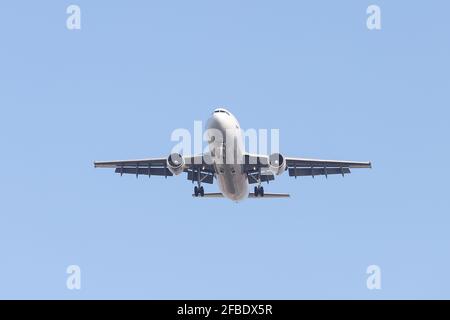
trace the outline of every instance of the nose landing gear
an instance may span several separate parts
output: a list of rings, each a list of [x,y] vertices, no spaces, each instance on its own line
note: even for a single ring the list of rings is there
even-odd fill
[[[194,194],[192,194],[196,197],[200,196],[202,197],[205,195],[203,186],[201,185],[203,180],[206,177],[202,177],[202,173],[200,169],[196,168],[193,168],[192,171],[192,182],[193,184],[196,179],[197,184],[194,188]]]
[[[257,177],[257,186],[254,187],[254,196],[256,197],[261,196],[259,197],[264,197],[264,189],[262,185],[260,184],[262,183],[261,178],[261,168],[259,168],[259,171]]]

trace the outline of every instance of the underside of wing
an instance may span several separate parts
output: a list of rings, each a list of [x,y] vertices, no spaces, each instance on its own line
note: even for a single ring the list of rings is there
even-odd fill
[[[255,173],[248,173],[247,175],[249,184],[253,184],[262,182],[266,182],[273,181],[275,178],[273,174],[268,173],[259,175],[256,171]]]
[[[290,158],[286,157],[286,163],[288,167],[294,166],[301,167],[319,167],[338,168],[342,167],[353,168],[371,168],[371,162],[344,161],[336,160],[323,160],[319,159],[297,158]]]
[[[339,174],[343,175],[351,173],[350,169],[355,168],[371,168],[371,162],[344,161],[334,160],[311,159],[305,158],[286,158],[286,169],[289,170],[289,176],[311,176],[324,175],[326,176],[335,174]]]
[[[371,168],[371,162],[346,161],[303,158],[295,158],[289,157],[283,158],[279,153],[278,155],[280,160],[278,166],[278,175],[285,170],[289,171],[289,176],[297,177],[302,176],[313,176],[323,175],[325,176],[338,174],[343,175],[351,173],[350,169],[357,168]],[[272,156],[253,154],[245,154],[244,171],[247,173],[249,184],[267,182],[274,180],[274,175],[271,171],[271,161]]]
[[[169,167],[168,158],[153,158],[129,160],[101,161],[94,162],[94,167],[99,168],[111,168],[121,175],[126,174],[131,174],[137,177],[141,175],[152,176],[163,176],[167,177],[175,174],[179,174],[183,172],[187,173],[187,179],[194,181],[200,181],[204,183],[212,184],[214,179],[214,166],[207,164],[202,154],[197,156],[187,156],[183,157],[183,164],[180,164],[176,171],[170,169],[174,169]]]
[[[132,168],[148,166],[157,167],[166,167],[166,158],[149,158],[147,159],[124,160],[104,161],[94,161],[94,168]]]
[[[147,159],[124,160],[108,161],[98,161],[94,162],[94,168],[111,168],[115,169],[115,172],[121,174],[132,174],[137,176],[141,175],[145,175],[152,176],[150,175],[161,176],[173,176],[172,172],[167,168],[166,158],[151,158]]]

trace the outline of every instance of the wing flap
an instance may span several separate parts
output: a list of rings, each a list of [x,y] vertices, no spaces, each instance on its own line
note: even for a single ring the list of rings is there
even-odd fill
[[[213,184],[213,174],[205,173],[206,172],[201,172],[200,175],[200,181],[203,183]],[[188,173],[187,178],[189,180],[194,181],[198,181],[199,177],[199,173],[196,169],[195,171],[191,170],[187,170]]]
[[[166,167],[166,158],[150,158],[148,159],[123,160],[111,161],[98,161],[94,162],[94,167],[99,168],[127,168],[146,167],[150,166],[157,167]]]
[[[154,167],[146,168],[143,167],[139,168],[131,168],[125,167],[123,168],[117,168],[116,167],[115,172],[120,174],[149,175],[149,176],[153,175],[158,176],[173,176],[172,172],[166,168],[152,168]]]
[[[273,174],[261,174],[260,178],[261,180],[261,182],[267,182],[271,181],[275,179]],[[253,184],[258,183],[258,174],[254,173],[256,174],[248,174],[248,182],[249,184]]]
[[[371,168],[371,162],[344,161],[336,160],[324,160],[318,159],[296,158],[286,158],[286,163],[289,168],[291,167],[306,168],[319,167],[324,168],[322,167],[333,168]]]
[[[340,174],[344,175],[345,174],[349,174],[351,169],[347,168],[295,168],[289,168],[289,176],[295,176],[293,177],[302,176],[312,176],[325,175]]]

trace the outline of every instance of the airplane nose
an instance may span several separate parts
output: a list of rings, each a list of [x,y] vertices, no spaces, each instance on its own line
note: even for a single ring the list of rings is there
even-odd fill
[[[221,130],[221,131],[226,129],[225,123],[225,119],[223,114],[219,113],[214,113],[211,117],[208,122],[208,128],[213,129]]]

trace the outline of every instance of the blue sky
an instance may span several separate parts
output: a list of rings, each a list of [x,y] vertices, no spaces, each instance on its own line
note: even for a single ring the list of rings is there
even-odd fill
[[[182,299],[249,298],[260,299],[341,298],[375,299],[408,298],[450,298],[450,217],[448,189],[449,174],[445,161],[449,158],[450,26],[448,1],[193,1],[2,1],[0,5],[0,108],[1,171],[0,176],[0,298],[117,298]],[[290,179],[286,174],[265,187],[266,192],[291,192],[292,199],[235,202],[191,198],[192,185],[183,175],[172,179],[120,177],[107,170],[94,169],[91,161],[166,156],[174,145],[169,136],[175,128],[193,128],[193,120],[205,120],[215,106],[226,106],[237,116],[243,128],[280,128],[281,152],[290,156],[373,161],[373,170],[356,170],[348,177]],[[366,7],[372,3],[381,6],[382,31],[369,31],[366,27]],[[66,30],[66,7],[73,2],[81,7],[82,30]],[[366,267],[373,264],[381,266],[382,290],[366,289]],[[66,289],[66,267],[73,264],[81,266],[81,291]],[[217,185],[207,186],[206,191],[217,191]]]

